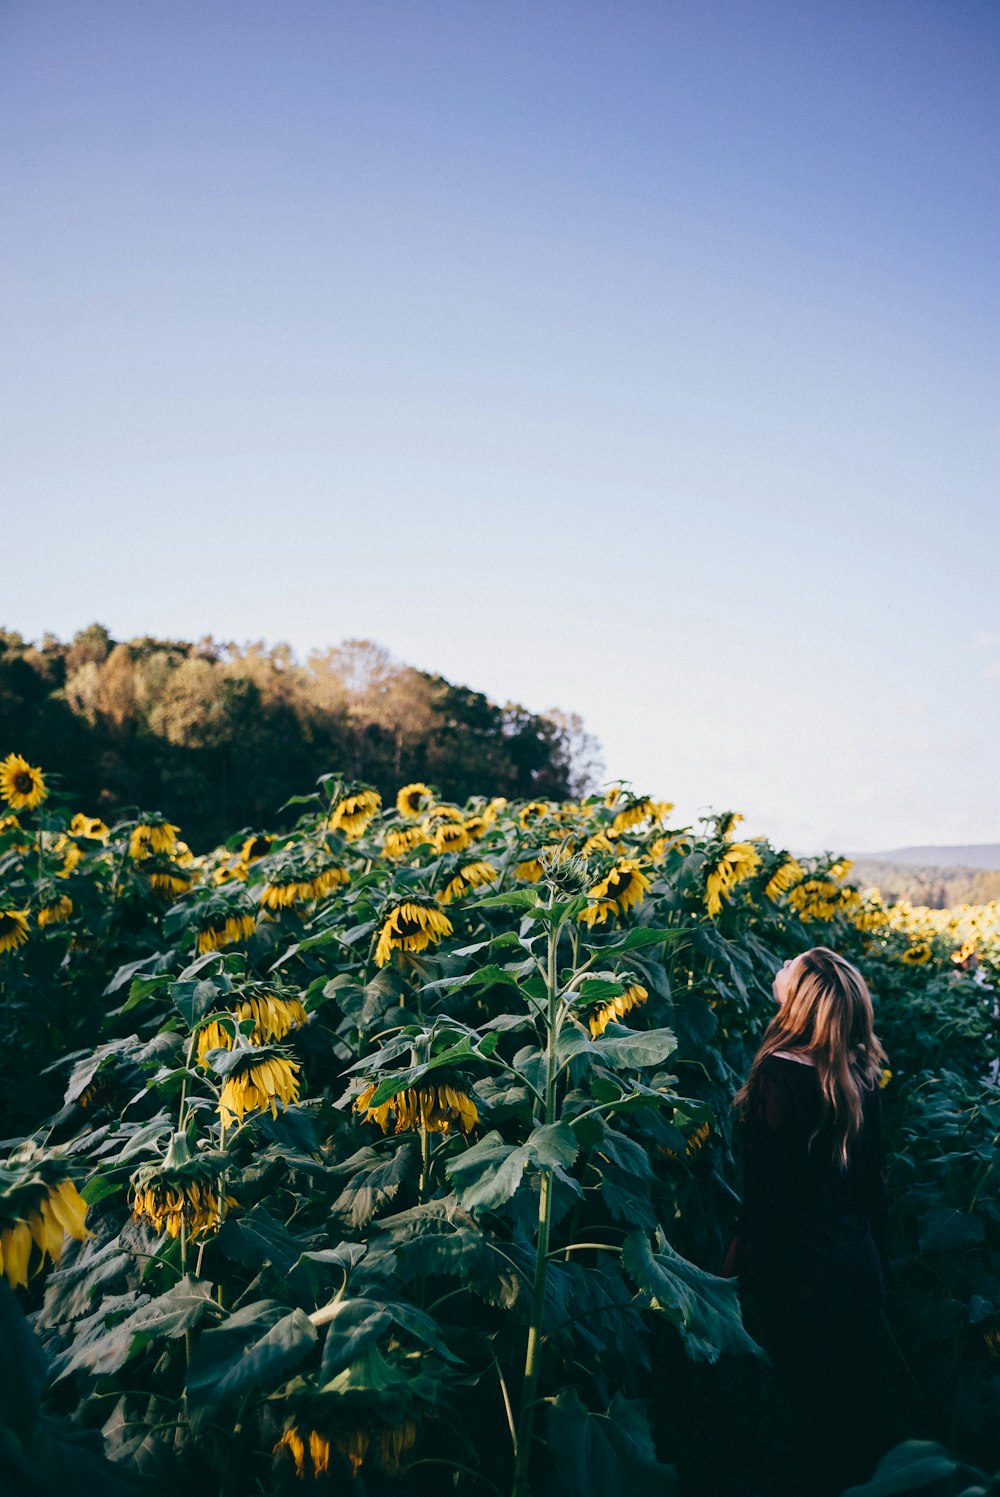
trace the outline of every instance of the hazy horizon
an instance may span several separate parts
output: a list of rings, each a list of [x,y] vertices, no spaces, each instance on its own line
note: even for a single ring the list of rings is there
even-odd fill
[[[16,0],[0,9],[1,332],[8,354],[0,375],[0,488],[11,523],[1,622],[33,639],[102,621],[114,635],[286,640],[300,656],[352,636],[377,640],[398,659],[530,709],[577,711],[602,745],[608,774],[675,803],[684,822],[710,809],[742,811],[741,830],[796,848],[988,843],[1000,836],[999,440],[997,278],[1000,11],[981,0],[803,7],[790,0],[511,4],[491,9],[443,1],[374,8],[296,0],[288,4]]]

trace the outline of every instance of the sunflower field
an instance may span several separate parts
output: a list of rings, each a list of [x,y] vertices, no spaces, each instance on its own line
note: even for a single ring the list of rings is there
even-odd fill
[[[196,1497],[313,1492],[610,1497],[762,1490],[782,1426],[769,1362],[722,1267],[740,1196],[729,1108],[774,1009],[771,982],[784,959],[818,943],[840,950],[866,973],[889,1062],[882,1091],[892,1223],[892,1284],[885,1319],[895,1491],[908,1490],[903,1467],[934,1460],[947,1492],[1000,1465],[1000,1094],[996,1074],[1000,907],[888,908],[833,855],[800,861],[761,838],[740,840],[734,811],[676,827],[669,805],[618,787],[575,804],[479,797],[455,806],[417,782],[386,807],[374,789],[331,774],[283,809],[285,831],[244,826],[208,855],[195,857],[163,815],[140,811],[112,827],[70,805],[45,771],[12,751],[0,764],[0,962],[3,1143],[0,1167],[0,1491],[15,1493],[188,1493]]]

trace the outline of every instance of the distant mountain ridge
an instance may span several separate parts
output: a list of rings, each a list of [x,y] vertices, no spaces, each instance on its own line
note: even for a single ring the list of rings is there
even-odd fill
[[[956,845],[922,845],[882,851],[845,853],[845,856],[857,861],[876,861],[927,867],[958,867],[994,870],[1000,869],[1000,843],[986,844]]]

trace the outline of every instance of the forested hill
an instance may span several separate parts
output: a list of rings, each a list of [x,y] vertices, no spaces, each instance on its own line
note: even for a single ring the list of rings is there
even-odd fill
[[[319,774],[334,770],[374,785],[386,798],[408,780],[426,780],[448,799],[463,800],[470,794],[559,797],[579,795],[599,770],[598,747],[577,716],[555,711],[539,716],[516,704],[496,705],[482,694],[397,662],[376,643],[352,640],[298,662],[289,646],[236,645],[207,638],[196,643],[150,638],[116,641],[96,623],[65,643],[48,634],[39,646],[12,632],[0,631],[0,757],[13,749],[61,776],[74,801],[106,819],[134,806],[161,811],[179,824],[194,851],[201,851],[242,825],[272,824],[276,809],[290,796],[311,788]]]

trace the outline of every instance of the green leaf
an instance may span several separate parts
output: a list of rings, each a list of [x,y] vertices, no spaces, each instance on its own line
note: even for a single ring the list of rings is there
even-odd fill
[[[392,1323],[392,1317],[386,1308],[377,1302],[369,1299],[340,1300],[329,1307],[328,1326],[323,1349],[320,1377],[325,1384],[359,1357]]]
[[[654,1255],[645,1232],[634,1231],[625,1242],[622,1259],[623,1267],[638,1287],[651,1296],[651,1308],[661,1311],[679,1328],[688,1357],[695,1361],[716,1362],[721,1352],[750,1353],[768,1361],[767,1354],[748,1334],[743,1326],[736,1278],[723,1278],[707,1272],[675,1252],[659,1229],[656,1234],[657,1250]]]
[[[917,1492],[933,1486],[936,1494],[940,1483],[959,1474],[964,1479],[980,1479],[983,1484],[979,1489],[985,1495],[988,1477],[962,1465],[941,1444],[932,1441],[909,1439],[897,1445],[880,1460],[873,1475],[865,1484],[847,1488],[842,1497],[894,1497],[898,1494]],[[970,1495],[977,1488],[969,1488]]]
[[[272,1388],[303,1362],[317,1342],[317,1331],[303,1311],[297,1308],[291,1311],[274,1301],[259,1301],[236,1311],[222,1326],[204,1332],[193,1351],[187,1378],[189,1408],[195,1423],[208,1412],[258,1389]]]
[[[496,1130],[486,1134],[479,1142],[459,1156],[446,1162],[445,1169],[453,1181],[458,1197],[467,1209],[495,1209],[511,1198],[517,1189],[530,1159],[529,1151],[525,1146],[517,1147],[505,1143]]]
[[[536,910],[539,906],[539,900],[535,890],[517,889],[504,893],[493,895],[466,905],[466,909],[477,909],[508,908],[526,910]]]
[[[552,1402],[548,1419],[548,1449],[559,1458],[550,1458],[543,1490],[552,1497],[670,1497],[677,1491],[677,1474],[675,1468],[658,1462],[646,1415],[639,1404],[616,1394],[605,1415],[588,1412],[574,1389],[565,1389]]]
[[[537,1127],[528,1137],[527,1146],[533,1153],[540,1164],[567,1169],[574,1163],[579,1151],[579,1145],[570,1123],[558,1122]]]
[[[189,1028],[193,1028],[208,1013],[218,1000],[232,991],[232,985],[225,973],[213,978],[201,978],[171,983],[170,995],[175,1006]]]
[[[599,1052],[601,1058],[614,1069],[649,1068],[662,1064],[677,1048],[677,1039],[672,1030],[665,1028],[643,1031],[631,1031],[625,1026],[611,1022],[597,1040],[592,1042],[593,1048]]]

